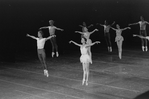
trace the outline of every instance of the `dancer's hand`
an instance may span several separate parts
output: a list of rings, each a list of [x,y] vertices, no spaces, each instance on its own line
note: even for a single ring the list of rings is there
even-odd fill
[[[95,31],[98,31],[98,29],[95,29]]]
[[[71,41],[68,42],[71,43],[72,43],[72,39]]]
[[[128,24],[128,26],[131,26],[131,24]]]
[[[28,37],[29,35],[30,34],[25,35]]]
[[[75,31],[75,33],[78,33],[78,31]]]
[[[131,27],[128,27],[128,29],[131,29]]]
[[[138,35],[133,35],[133,37],[137,36]]]
[[[96,41],[97,44],[102,43],[100,41]]]
[[[56,37],[56,35],[52,35],[51,37]]]

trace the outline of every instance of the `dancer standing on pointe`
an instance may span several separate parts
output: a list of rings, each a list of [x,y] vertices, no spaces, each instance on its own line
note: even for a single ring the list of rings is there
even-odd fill
[[[122,57],[122,44],[124,39],[122,35],[121,35],[123,30],[130,29],[132,28],[128,27],[121,29],[119,25],[118,24],[116,25],[117,29],[116,29],[112,27],[111,28],[116,31],[116,35],[115,42],[117,43],[118,49],[118,53],[120,60]]]
[[[98,41],[94,42],[95,43],[87,44],[86,45],[86,41],[85,38],[81,38],[81,43],[83,44],[79,44],[73,41],[68,42],[71,43],[73,43],[78,46],[80,47],[81,54],[82,54],[80,58],[80,62],[82,63],[83,69],[83,74],[82,85],[84,85],[84,82],[87,86],[88,84],[89,70],[89,66],[91,62],[91,58],[88,53],[88,47],[92,46],[97,43],[97,44],[101,42]]]
[[[49,32],[50,36],[55,35],[55,30],[59,30],[63,31],[63,29],[58,28],[55,26],[54,25],[54,21],[53,20],[49,20],[49,22],[50,26],[41,27],[40,29],[48,28],[49,30]],[[55,52],[54,54],[55,51],[53,50],[56,50],[56,56],[58,57],[59,56],[57,43],[56,42],[56,37],[52,37],[50,40],[52,45],[52,57],[54,57]]]
[[[140,35],[146,37],[147,35],[146,28],[146,24],[149,24],[149,22],[145,21],[143,17],[141,16],[140,15],[140,20],[142,20],[136,23],[128,24],[130,25],[128,26],[133,25],[139,24],[140,26]],[[148,49],[147,44],[147,40],[143,38],[141,38],[142,46],[142,51],[147,51]]]
[[[55,37],[55,35],[50,36],[46,38],[43,38],[43,32],[42,31],[38,31],[38,37],[32,36],[28,34],[27,35],[27,36],[32,38],[36,40],[37,40],[37,51],[38,57],[40,61],[44,68],[44,75],[48,77],[49,76],[48,71],[47,65],[46,62],[46,56],[44,48],[45,42],[53,37]]]
[[[82,35],[81,38],[86,38],[87,40],[88,45],[89,44],[92,43],[91,38],[90,40],[90,35],[94,33],[96,31],[98,31],[98,29],[95,29],[91,32],[89,32],[87,28],[86,29],[85,27],[83,32],[75,31],[75,33],[80,33]],[[91,47],[88,47],[89,51],[88,49],[89,56],[90,55],[92,61],[92,58]],[[91,63],[92,63],[92,62],[91,61]]]
[[[106,42],[108,47],[108,51],[111,52],[112,52],[112,47],[110,37],[110,33],[109,32],[112,25],[114,25],[115,22],[113,22],[110,26],[106,20],[105,20],[104,24],[99,24],[104,27],[104,34]]]

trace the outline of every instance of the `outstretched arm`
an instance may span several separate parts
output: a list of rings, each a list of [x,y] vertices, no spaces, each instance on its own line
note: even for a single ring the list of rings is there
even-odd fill
[[[146,21],[146,24],[149,24],[149,22]]]
[[[63,29],[55,27],[55,29],[62,31],[63,31]]]
[[[99,44],[100,42],[101,41],[97,41],[92,43],[88,45],[86,46],[88,47],[93,46],[95,44]]]
[[[110,25],[111,26],[115,24],[115,21]]]
[[[69,40],[69,43],[73,43],[78,46],[81,47],[81,44],[79,44],[71,40],[70,42]]]
[[[139,22],[135,23],[128,24],[129,26],[132,25],[136,25],[140,23]]]
[[[106,25],[102,24],[99,24],[99,25],[104,27]]]
[[[56,37],[56,35],[53,35],[46,38],[46,40],[48,40],[52,38],[52,37]]]
[[[93,24],[92,24],[87,27],[88,28],[89,28],[93,26]]]
[[[34,39],[37,39],[37,37],[29,35],[28,33],[26,36]]]
[[[91,33],[90,31],[90,34],[95,33],[93,32],[98,31],[98,29],[94,29]]]
[[[132,29],[130,27],[126,27],[126,28],[121,29],[122,31],[128,29]]]
[[[49,26],[44,26],[46,27],[41,27],[38,29],[42,29],[49,28]]]
[[[118,29],[116,29],[112,27],[110,28],[116,31]]]
[[[84,33],[79,31],[75,31],[75,33],[84,34]]]
[[[85,26],[82,25],[78,25],[83,28]]]

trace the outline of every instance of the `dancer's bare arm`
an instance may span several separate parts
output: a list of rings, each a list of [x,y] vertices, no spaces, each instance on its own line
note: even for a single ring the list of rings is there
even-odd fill
[[[56,35],[53,35],[46,38],[46,40],[48,40],[52,38],[52,37],[56,37]]]
[[[57,30],[63,31],[63,29],[56,27],[54,28]]]
[[[84,34],[84,33],[79,31],[75,31],[75,33]]]
[[[126,27],[126,28],[121,29],[122,31],[128,29],[132,29],[130,27]]]
[[[101,41],[97,41],[92,43],[88,45],[86,46],[88,47],[93,46],[93,45],[101,43],[99,42]]]
[[[128,24],[129,26],[132,25],[136,25],[140,23],[139,22],[135,23]]]
[[[71,40],[71,41],[68,42],[71,43],[72,43],[80,47],[82,46],[82,45],[75,42]]]
[[[37,39],[37,37],[27,34],[26,36],[32,38],[33,39]]]
[[[91,34],[95,32],[96,31],[98,31],[98,29],[94,29],[92,32],[88,32]]]

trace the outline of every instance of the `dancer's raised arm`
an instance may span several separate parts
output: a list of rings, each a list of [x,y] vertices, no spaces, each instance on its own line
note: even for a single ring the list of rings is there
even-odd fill
[[[41,29],[49,28],[49,26],[45,26],[43,27],[38,28]]]
[[[63,29],[56,27],[55,28],[56,30],[65,31]]]
[[[112,27],[110,28],[116,31],[118,29],[116,29]]]
[[[98,31],[98,29],[94,29],[92,32],[88,32],[91,34],[95,32],[96,31]]]
[[[93,24],[92,24],[88,26],[86,27],[89,28],[93,26]]]
[[[37,39],[37,37],[27,34],[26,36],[32,38],[33,39]]]
[[[134,23],[128,24],[129,26],[132,25],[136,25],[140,23],[138,22]]]
[[[78,46],[81,47],[82,45],[75,42],[71,40],[70,42],[69,40],[69,43],[73,43]]]
[[[115,24],[115,21],[110,25],[111,26]]]
[[[99,44],[100,42],[101,41],[96,41],[88,45],[87,46],[87,47],[92,46],[96,44]]]
[[[46,38],[46,40],[48,40],[52,38],[52,37],[56,37],[56,35],[53,35]]]
[[[128,29],[132,29],[130,27],[126,27],[126,28],[121,29],[122,31]]]
[[[75,33],[84,34],[84,33],[79,31],[75,31]]]
[[[149,22],[145,21],[147,25],[148,23],[149,25]]]

